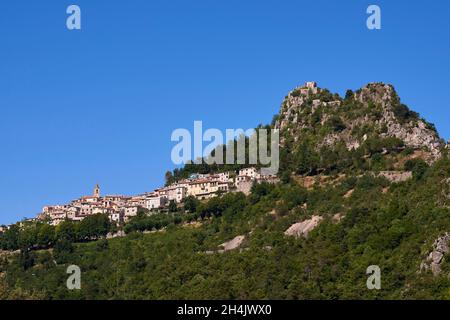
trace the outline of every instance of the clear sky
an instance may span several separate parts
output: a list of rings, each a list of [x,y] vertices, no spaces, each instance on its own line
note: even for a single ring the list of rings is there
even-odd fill
[[[24,217],[33,217],[45,204],[59,204],[92,192],[95,183],[100,183],[104,194],[134,194],[151,190],[163,183],[164,172],[174,167],[170,159],[172,131],[177,128],[193,129],[193,120],[202,120],[205,128],[251,128],[260,123],[269,123],[287,92],[306,81],[317,81],[320,86],[342,94],[348,89],[356,89],[370,82],[379,81],[393,84],[405,103],[435,124],[443,138],[450,138],[449,110],[450,104],[450,4],[449,0],[431,1],[295,0],[170,0],[70,0],[16,0],[2,2],[0,9],[0,223],[12,223]],[[366,28],[366,10],[369,4],[378,4],[382,11],[382,30],[372,32]],[[71,4],[78,4],[82,11],[82,31],[69,31],[66,27],[66,8]]]

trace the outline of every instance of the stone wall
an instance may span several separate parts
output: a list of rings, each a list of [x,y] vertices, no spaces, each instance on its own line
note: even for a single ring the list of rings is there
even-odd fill
[[[412,178],[412,172],[408,171],[403,172],[401,171],[382,171],[375,175],[379,177],[384,177],[390,181],[391,182],[396,183],[406,181]]]
[[[240,192],[245,193],[243,194],[248,195],[251,193],[251,189],[253,184],[253,181],[241,181],[236,184],[237,188],[237,191]]]

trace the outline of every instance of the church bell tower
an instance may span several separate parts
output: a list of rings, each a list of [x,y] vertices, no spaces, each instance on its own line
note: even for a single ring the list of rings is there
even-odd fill
[[[94,194],[93,196],[97,198],[101,197],[100,196],[100,188],[98,184],[97,184],[94,189]]]

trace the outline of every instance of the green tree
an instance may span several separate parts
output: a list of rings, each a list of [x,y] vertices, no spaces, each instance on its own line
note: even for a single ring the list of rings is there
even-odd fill
[[[68,220],[66,220],[62,222],[56,227],[56,238],[59,239],[65,239],[71,242],[74,242],[78,240],[77,230],[75,222]]]
[[[80,240],[87,240],[98,239],[106,236],[111,229],[112,225],[107,215],[103,214],[95,214],[97,215],[92,215],[85,218],[80,222],[79,226],[79,230],[78,232]]]
[[[414,158],[416,159],[411,159],[406,162],[404,166],[405,170],[408,171],[412,171],[414,179],[417,180],[421,180],[427,171],[429,167],[429,165],[423,160],[419,158]]]
[[[177,212],[178,208],[176,202],[173,200],[172,199],[169,203],[168,208],[169,212]]]
[[[63,239],[58,239],[55,244],[53,251],[53,255],[55,259],[55,261],[59,264],[61,264],[69,262],[69,259],[71,255],[74,251],[74,246],[73,248],[72,242],[67,239],[61,238]]]
[[[336,132],[340,132],[347,128],[346,127],[346,126],[340,117],[336,115],[333,115],[327,122],[327,124],[332,130]]]
[[[188,196],[184,201],[184,207],[185,211],[192,213],[196,211],[200,203],[198,199],[193,196]]]
[[[34,226],[25,226],[20,230],[19,235],[18,244],[20,249],[24,251],[27,251],[31,249],[36,246],[37,240],[37,228]]]
[[[173,178],[174,178],[172,173],[171,171],[167,171],[165,174],[165,184],[168,185],[172,183],[173,182]]]
[[[354,94],[354,93],[353,91],[349,89],[350,90],[347,90],[345,95],[345,99],[348,100],[352,98],[353,98]]]
[[[1,248],[4,250],[17,250],[19,247],[19,232],[20,230],[18,225],[12,225],[6,231],[1,234],[0,235],[0,240]]]
[[[52,226],[46,223],[42,223],[39,227],[37,235],[37,245],[42,248],[46,248],[52,246],[54,243],[56,235],[55,234],[55,228]]]

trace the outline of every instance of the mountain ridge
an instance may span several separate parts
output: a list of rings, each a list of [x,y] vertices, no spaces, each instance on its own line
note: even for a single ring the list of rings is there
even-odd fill
[[[331,94],[328,90],[317,87],[316,82],[308,82],[302,87],[297,88],[289,93],[283,102],[275,127],[282,130],[301,129],[309,128],[305,116],[310,113],[323,112],[319,116],[320,125],[323,126],[332,114],[339,116],[345,127],[336,128],[339,133],[328,134],[323,141],[325,145],[330,145],[337,140],[345,140],[348,149],[358,148],[362,143],[362,137],[348,132],[359,126],[372,122],[376,125],[381,137],[394,137],[404,140],[407,147],[418,148],[428,148],[435,160],[439,157],[445,144],[433,125],[419,118],[418,114],[410,110],[406,105],[402,104],[393,86],[380,83],[371,83],[353,92],[348,90],[345,99],[336,94]],[[351,117],[347,114],[352,111]]]
[[[314,82],[308,82],[304,85],[296,88],[287,95],[281,105],[280,112],[273,118],[272,127],[280,130],[281,158],[282,174],[316,175],[324,172],[328,174],[342,172],[376,170],[400,170],[408,158],[420,158],[428,164],[432,164],[442,157],[442,153],[447,147],[444,141],[439,135],[434,125],[428,122],[402,103],[393,86],[382,83],[370,83],[355,91],[348,90],[343,98],[337,94],[321,88]]]

